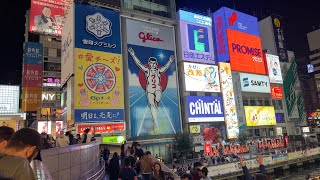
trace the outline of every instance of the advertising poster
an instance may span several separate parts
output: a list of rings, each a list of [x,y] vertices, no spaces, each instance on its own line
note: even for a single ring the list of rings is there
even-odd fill
[[[79,134],[83,134],[84,130],[88,128],[90,129],[89,134],[92,134],[94,132],[95,134],[108,133],[113,133],[115,131],[125,131],[125,124],[120,122],[116,122],[118,123],[98,123],[82,124],[78,124],[78,132]]]
[[[124,106],[123,83],[123,71],[122,58],[120,54],[116,54],[96,51],[81,49],[76,49],[75,90],[75,118],[76,122],[100,122],[124,120]]]
[[[63,132],[63,121],[57,121],[55,122],[56,126],[55,133],[57,137],[60,133],[61,132]]]
[[[73,78],[75,77],[71,77],[68,81],[67,83],[67,87],[66,104],[67,109],[66,112],[66,118],[69,123],[73,118],[74,120],[72,110],[72,104],[74,103],[73,99],[74,101],[72,90],[72,85],[74,84],[74,80]]]
[[[187,96],[186,98],[188,109],[188,121],[191,122],[211,122],[224,121],[224,113],[222,101],[222,98],[218,96]]]
[[[212,33],[212,20],[210,17],[204,16],[181,10],[179,10],[180,37],[182,52],[182,56],[181,54],[182,59],[188,61],[205,63],[210,64],[215,64],[214,51]]]
[[[285,120],[284,113],[275,113],[276,118],[276,122],[279,123],[285,123]]]
[[[237,117],[236,105],[234,92],[233,87],[231,68],[229,63],[219,63],[219,69],[220,79],[221,89],[223,97],[224,110],[227,136],[228,139],[233,139],[237,138],[239,133],[239,129]]]
[[[297,64],[293,61],[290,66],[284,79],[283,87],[284,91],[285,98],[286,104],[287,109],[289,117],[291,117],[297,97],[295,91],[295,87],[297,80],[297,75],[298,77],[297,70]]]
[[[154,135],[173,134],[179,133],[181,128],[180,119],[180,113],[176,65],[174,37],[174,28],[148,23],[126,19],[126,28],[131,30],[127,31],[128,53],[128,58],[130,109],[130,115],[131,137],[145,136]]]
[[[262,52],[262,47],[260,37],[229,29],[227,29],[228,44],[229,50],[231,67],[233,71],[248,72],[248,73],[261,74],[265,75],[266,73],[265,64]]]
[[[105,136],[107,137],[102,137],[102,143],[105,144],[123,144],[126,139],[125,140],[125,136]]]
[[[41,88],[23,87],[22,90],[23,91],[22,96],[22,110],[23,112],[30,111],[35,111],[39,110],[41,102],[42,96],[42,88]]]
[[[191,63],[184,62],[184,71],[186,91],[210,92],[220,92],[220,85],[218,68],[217,66],[201,64]]]
[[[0,85],[0,112],[1,114],[5,114],[18,113],[19,111],[20,90],[20,86],[8,85]]]
[[[77,27],[75,30],[75,44],[76,48],[78,48],[94,50],[113,53],[121,54],[120,21],[120,16],[119,12],[84,4],[80,4],[76,3],[75,6],[75,27]]]
[[[276,120],[274,108],[273,106],[244,106],[246,118],[246,122],[247,126],[251,127],[260,126],[272,126],[277,124]]]
[[[272,14],[271,17],[273,26],[275,41],[280,60],[282,62],[288,62],[289,60],[287,52],[287,45],[284,36],[284,22],[282,17],[278,15],[274,14]]]
[[[74,57],[75,37],[75,16],[74,12],[75,6],[73,2],[71,1],[68,5],[68,10],[67,8],[68,13],[66,16],[64,26],[62,31],[61,46],[61,82],[64,84],[68,77],[70,77],[74,72]]]
[[[22,86],[25,87],[42,87],[43,78],[42,77],[42,69],[43,69],[42,65],[28,64],[23,64],[22,82]]]
[[[268,73],[270,80],[271,83],[283,84],[283,82],[281,70],[279,59],[279,56],[272,55],[270,54],[266,54],[266,58],[268,70]]]
[[[271,97],[274,99],[283,99],[283,91],[282,87],[278,86],[271,86]]]
[[[61,36],[62,32],[63,23],[64,9],[64,0],[57,0],[53,1],[43,0],[31,0],[30,19],[30,32],[32,32],[46,34],[57,36]]]
[[[24,64],[28,64],[41,65],[42,68],[43,56],[43,45],[41,43],[29,42],[25,42],[24,45],[24,54],[23,56],[24,60]]]
[[[191,135],[192,134],[200,134],[201,132],[201,126],[199,125],[190,125],[189,127]]]
[[[48,121],[38,121],[38,131],[40,134],[43,133],[51,134],[51,128],[52,122],[50,121],[46,122]]]
[[[270,85],[269,78],[266,76],[251,74],[244,73],[240,73],[240,76],[241,88],[243,92],[249,92],[266,93],[270,93]]]
[[[239,126],[240,129],[244,129],[246,124],[245,121],[244,110],[243,103],[242,92],[240,78],[240,74],[237,72],[232,72],[233,84],[234,91],[235,97],[236,107],[238,120]]]

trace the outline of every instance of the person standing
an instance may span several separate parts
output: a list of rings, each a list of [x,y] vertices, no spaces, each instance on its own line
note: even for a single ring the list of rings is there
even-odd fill
[[[152,172],[152,167],[154,166],[154,162],[151,156],[151,152],[149,151],[147,151],[143,158],[142,160],[141,158],[140,165],[140,169],[142,176],[144,180],[149,180],[149,178]]]
[[[114,152],[113,157],[110,161],[109,166],[109,174],[110,180],[118,180],[119,173],[120,169],[119,160],[119,156],[117,152]]]
[[[138,180],[137,174],[136,173],[132,168],[131,164],[130,159],[126,158],[124,162],[125,166],[126,167],[122,168],[119,174],[119,175],[118,179],[121,180]]]
[[[65,147],[69,145],[69,137],[65,136],[62,130],[60,133],[60,137],[57,138],[56,143],[56,147]]]
[[[30,162],[37,156],[38,152],[41,148],[41,137],[39,133],[35,130],[30,128],[23,128],[18,130],[8,142],[8,143],[2,150],[0,154],[0,175],[17,180],[36,180],[37,178],[30,165]]]
[[[212,179],[208,177],[208,169],[205,167],[203,167],[201,171],[200,170],[199,174],[201,178],[201,180],[210,180]]]
[[[134,167],[136,163],[136,159],[134,157],[134,151],[132,148],[130,151],[130,156],[128,157],[129,161],[130,159],[131,167]]]
[[[8,142],[12,137],[14,133],[14,129],[10,127],[5,126],[1,126],[0,129],[0,150],[5,147],[8,143]]]
[[[161,163],[156,162],[155,164],[154,162],[154,171],[152,172],[150,176],[150,180],[165,180],[165,175],[164,170],[163,172],[160,164]]]

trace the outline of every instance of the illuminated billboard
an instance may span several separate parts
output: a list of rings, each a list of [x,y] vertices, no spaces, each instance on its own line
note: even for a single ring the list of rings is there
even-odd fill
[[[268,70],[268,74],[270,79],[270,83],[272,83],[283,84],[283,80],[282,77],[280,64],[279,60],[279,56],[272,55],[270,54],[266,54],[266,59]]]
[[[224,111],[222,102],[222,98],[218,96],[187,96],[186,98],[188,109],[188,121],[191,122],[211,122],[224,121]]]
[[[203,64],[189,63],[185,62],[184,65],[185,83],[186,91],[210,92],[220,92],[220,85],[218,67],[216,66]]]
[[[246,121],[247,126],[251,127],[258,126],[269,126],[276,125],[277,122],[276,121],[275,111],[273,106],[244,106],[245,111]]]
[[[19,109],[20,90],[20,87],[18,86],[6,85],[0,85],[0,114],[13,113],[18,113]]]
[[[114,123],[98,123],[82,124],[78,124],[78,132],[79,134],[83,134],[84,130],[88,128],[89,130],[90,128],[89,134],[96,133],[94,134],[108,133],[112,133],[116,131],[125,131],[125,124],[122,122],[118,122]]]
[[[267,76],[251,74],[244,73],[240,73],[240,76],[241,88],[243,92],[249,92],[266,93],[270,93],[270,84],[269,79]]]
[[[46,1],[48,0],[31,0],[30,19],[30,32],[34,32],[39,33],[53,35],[57,36],[61,36],[62,32],[63,23],[64,9],[64,0]]]
[[[213,23],[215,46],[215,51],[217,58],[217,62],[230,62],[232,70],[235,71],[246,72],[258,74],[266,74],[264,64],[264,60],[262,54],[262,48],[259,31],[257,18],[234,10],[224,7],[213,13]]]
[[[278,86],[271,86],[271,97],[274,99],[282,99],[283,97],[283,91],[282,87]]]
[[[179,10],[180,37],[182,52],[181,50],[182,56],[181,54],[182,59],[188,61],[206,63],[211,64],[215,64],[214,51],[212,33],[212,20],[210,17],[204,16],[181,10]]]
[[[282,17],[278,15],[274,14],[271,15],[271,16],[273,27],[274,35],[277,51],[280,57],[280,61],[283,62],[288,62],[289,60],[288,54],[287,51],[287,46],[284,35],[284,22]]]
[[[52,125],[51,121],[38,121],[38,132],[40,133],[44,133],[51,134],[51,125]]]
[[[201,132],[201,126],[199,125],[190,125],[189,127],[191,135],[192,134],[200,134]]]

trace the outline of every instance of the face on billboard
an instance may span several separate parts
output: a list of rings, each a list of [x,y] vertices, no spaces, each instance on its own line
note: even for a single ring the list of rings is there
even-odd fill
[[[47,121],[39,121],[38,124],[38,131],[40,134],[43,133],[51,134],[51,121],[45,122]]]
[[[270,93],[270,87],[269,78],[266,76],[243,73],[240,73],[240,76],[241,88],[243,92],[253,92],[266,93]]]
[[[33,32],[47,34],[58,36],[61,36],[63,24],[64,6],[64,1],[62,0],[53,1],[41,0],[32,0],[31,2],[30,17],[30,31]]]
[[[217,66],[209,65],[202,64],[190,63],[185,62],[184,65],[185,81],[186,91],[190,91],[209,92],[220,92],[220,88],[219,73],[218,68]]]
[[[279,60],[279,57],[274,55],[266,54],[266,59],[268,68],[268,72],[270,80],[270,84],[271,83],[283,84],[283,81],[281,72],[281,68]]]
[[[211,64],[215,64],[212,35],[211,24],[211,18],[202,16],[201,21],[193,17],[199,17],[195,14],[189,13],[195,15],[193,16],[191,15],[192,18],[188,20],[184,20],[186,16],[183,12],[180,16],[180,26],[182,53],[183,60],[187,60],[189,61],[206,63]],[[206,18],[206,21],[202,20]]]
[[[232,70],[234,71],[247,72],[257,74],[266,74],[265,65],[263,56],[262,52],[262,48],[261,44],[260,37],[247,34],[233,30],[229,29],[227,29],[228,44],[230,56],[230,61]]]
[[[282,87],[276,86],[271,86],[271,97],[274,99],[282,99],[283,97],[283,91]]]
[[[56,135],[59,135],[62,130],[63,132],[63,121],[56,121]]]
[[[130,98],[130,115],[131,135],[132,137],[156,135],[173,134],[179,133],[181,128],[180,121],[180,115],[179,98],[177,86],[176,66],[175,57],[174,30],[173,28],[144,22],[127,19],[126,24],[127,28],[131,31],[127,31],[128,55],[129,90]]]
[[[100,122],[124,120],[124,107],[123,84],[123,76],[122,55],[110,53],[81,49],[76,49],[76,69],[75,76],[76,80],[75,84],[75,120],[79,122]]]
[[[224,112],[222,102],[222,98],[217,96],[209,96],[211,97],[203,96],[187,96],[186,101],[187,99],[188,111],[188,118],[189,122],[211,122],[224,121]]]
[[[75,44],[76,48],[78,48],[94,50],[113,53],[121,54],[120,21],[120,13],[110,10],[93,6],[82,4],[76,4],[75,13],[75,27],[77,27],[75,30]]]
[[[244,106],[246,118],[246,122],[247,126],[251,127],[258,126],[269,126],[276,125],[276,120],[274,108],[273,106]]]

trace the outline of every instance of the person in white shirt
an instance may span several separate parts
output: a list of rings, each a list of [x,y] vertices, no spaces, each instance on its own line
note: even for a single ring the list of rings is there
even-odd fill
[[[65,136],[63,130],[62,132],[61,130],[60,135],[56,140],[56,147],[65,147],[69,145],[69,137]]]

